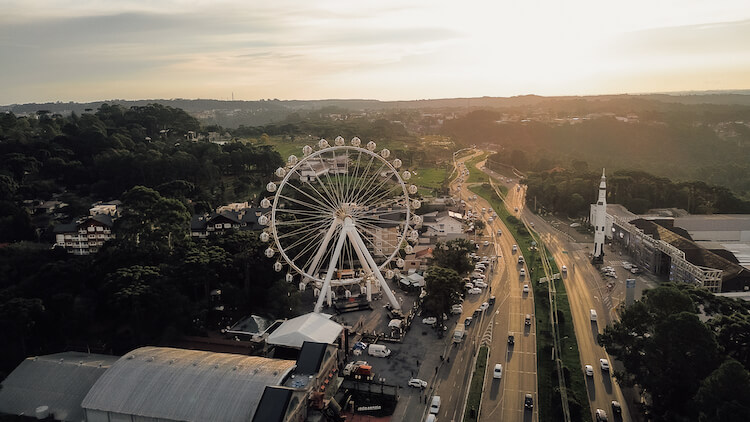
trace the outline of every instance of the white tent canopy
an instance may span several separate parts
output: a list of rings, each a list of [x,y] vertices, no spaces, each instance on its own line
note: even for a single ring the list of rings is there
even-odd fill
[[[330,320],[331,315],[316,313],[310,313],[285,321],[281,326],[267,337],[267,344],[295,348],[301,348],[305,341],[333,344],[339,336],[343,329],[342,325]]]

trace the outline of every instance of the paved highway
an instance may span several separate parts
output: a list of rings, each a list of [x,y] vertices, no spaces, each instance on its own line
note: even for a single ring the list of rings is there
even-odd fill
[[[622,416],[613,415],[611,403],[613,399],[625,405],[621,390],[609,371],[601,370],[599,359],[611,360],[604,349],[598,343],[598,336],[614,316],[606,285],[598,271],[589,261],[590,245],[584,245],[574,242],[525,208],[525,189],[513,189],[509,192],[507,200],[514,207],[518,207],[519,213],[524,221],[534,224],[534,228],[540,235],[560,268],[565,264],[568,268],[567,274],[562,274],[569,298],[581,363],[583,365],[591,365],[594,370],[593,376],[585,376],[583,366],[580,374],[586,378],[587,391],[593,420],[595,409],[604,409],[613,421],[631,421],[627,406],[623,406]],[[597,312],[597,321],[591,322],[590,312],[591,308]]]

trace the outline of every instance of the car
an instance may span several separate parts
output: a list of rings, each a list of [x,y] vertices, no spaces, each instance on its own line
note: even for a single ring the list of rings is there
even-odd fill
[[[433,325],[437,322],[437,318],[435,317],[427,317],[423,319],[422,322],[427,325]]]
[[[482,293],[482,289],[475,287],[468,290],[469,295],[470,294],[480,294]]]
[[[524,284],[523,289],[523,293],[529,293],[529,286],[528,284]]]
[[[492,223],[494,220],[495,219],[491,216],[489,216],[487,221],[490,223]]]
[[[612,411],[615,414],[621,414],[622,412],[621,406],[619,402],[615,400],[611,401]]]
[[[468,327],[469,326],[470,326],[473,319],[471,316],[465,318],[464,325]]]
[[[441,402],[440,396],[433,396],[430,407],[429,413],[437,415],[439,411]]]
[[[534,228],[532,227],[534,227],[534,223],[532,222],[529,223],[530,227]]]
[[[486,240],[483,242],[483,245],[486,246],[484,247],[489,246],[490,242]]]
[[[493,378],[497,379],[501,379],[502,375],[502,364],[499,364],[499,363],[495,365],[493,373]]]
[[[428,384],[426,381],[416,378],[411,378],[408,382],[409,387],[422,388],[426,388]]]
[[[530,314],[526,314],[525,319],[525,324],[526,326],[530,326],[531,324],[531,318]]]
[[[608,360],[606,359],[601,359],[599,360],[602,371],[608,371],[610,370],[610,366]]]
[[[533,397],[531,394],[527,393],[526,395],[525,393],[524,405],[525,409],[533,409],[534,404],[533,403]]]
[[[465,283],[465,288],[468,289],[473,289],[475,287],[473,283],[469,282]]]
[[[512,251],[514,252],[518,251],[516,250],[518,249],[516,244],[513,244],[512,247]]]
[[[509,333],[508,336],[508,343],[509,345],[513,345],[514,343],[514,335],[511,333]]]
[[[480,262],[475,265],[475,271],[476,269],[480,269],[482,270],[486,269],[486,265]]]
[[[596,419],[597,422],[604,422],[608,421],[608,420],[606,412],[602,409],[596,409],[595,413]]]
[[[526,275],[525,269],[523,268],[521,268],[519,272],[519,275],[522,277]]]
[[[489,307],[489,303],[484,301],[480,307],[481,311],[484,311],[488,309]]]
[[[517,212],[518,212],[518,207],[514,207],[514,211]]]
[[[496,298],[493,294],[489,299],[489,303],[490,305],[494,305],[496,300]]]
[[[586,376],[593,377],[594,373],[593,368],[591,365],[585,365],[585,367],[584,371]]]
[[[502,230],[500,229],[497,230],[497,235],[500,236],[502,235]]]
[[[566,265],[562,265],[562,272],[567,272],[567,267]]]
[[[478,317],[482,311],[481,307],[474,309],[473,315],[474,317]]]
[[[525,261],[523,256],[521,255],[519,255],[517,260],[518,264],[524,264]]]
[[[476,280],[474,283],[475,287],[482,288],[482,289],[487,287],[488,286],[487,283],[481,280]]]

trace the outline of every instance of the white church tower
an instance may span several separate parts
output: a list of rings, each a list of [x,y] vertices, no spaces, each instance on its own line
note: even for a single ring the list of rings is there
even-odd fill
[[[595,206],[596,210],[593,222],[595,231],[594,236],[594,241],[593,262],[602,262],[604,255],[605,230],[606,220],[606,183],[605,170],[603,170],[598,192],[598,199]]]

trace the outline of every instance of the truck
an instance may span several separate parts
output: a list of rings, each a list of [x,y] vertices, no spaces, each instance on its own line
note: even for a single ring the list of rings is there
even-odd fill
[[[464,323],[459,322],[456,326],[456,327],[453,334],[453,342],[455,343],[461,343],[465,335],[465,327]]]
[[[357,361],[355,362],[349,362],[344,368],[342,374],[348,377],[354,377],[355,375],[359,375],[363,377],[368,377],[373,374],[371,366],[365,361]]]

